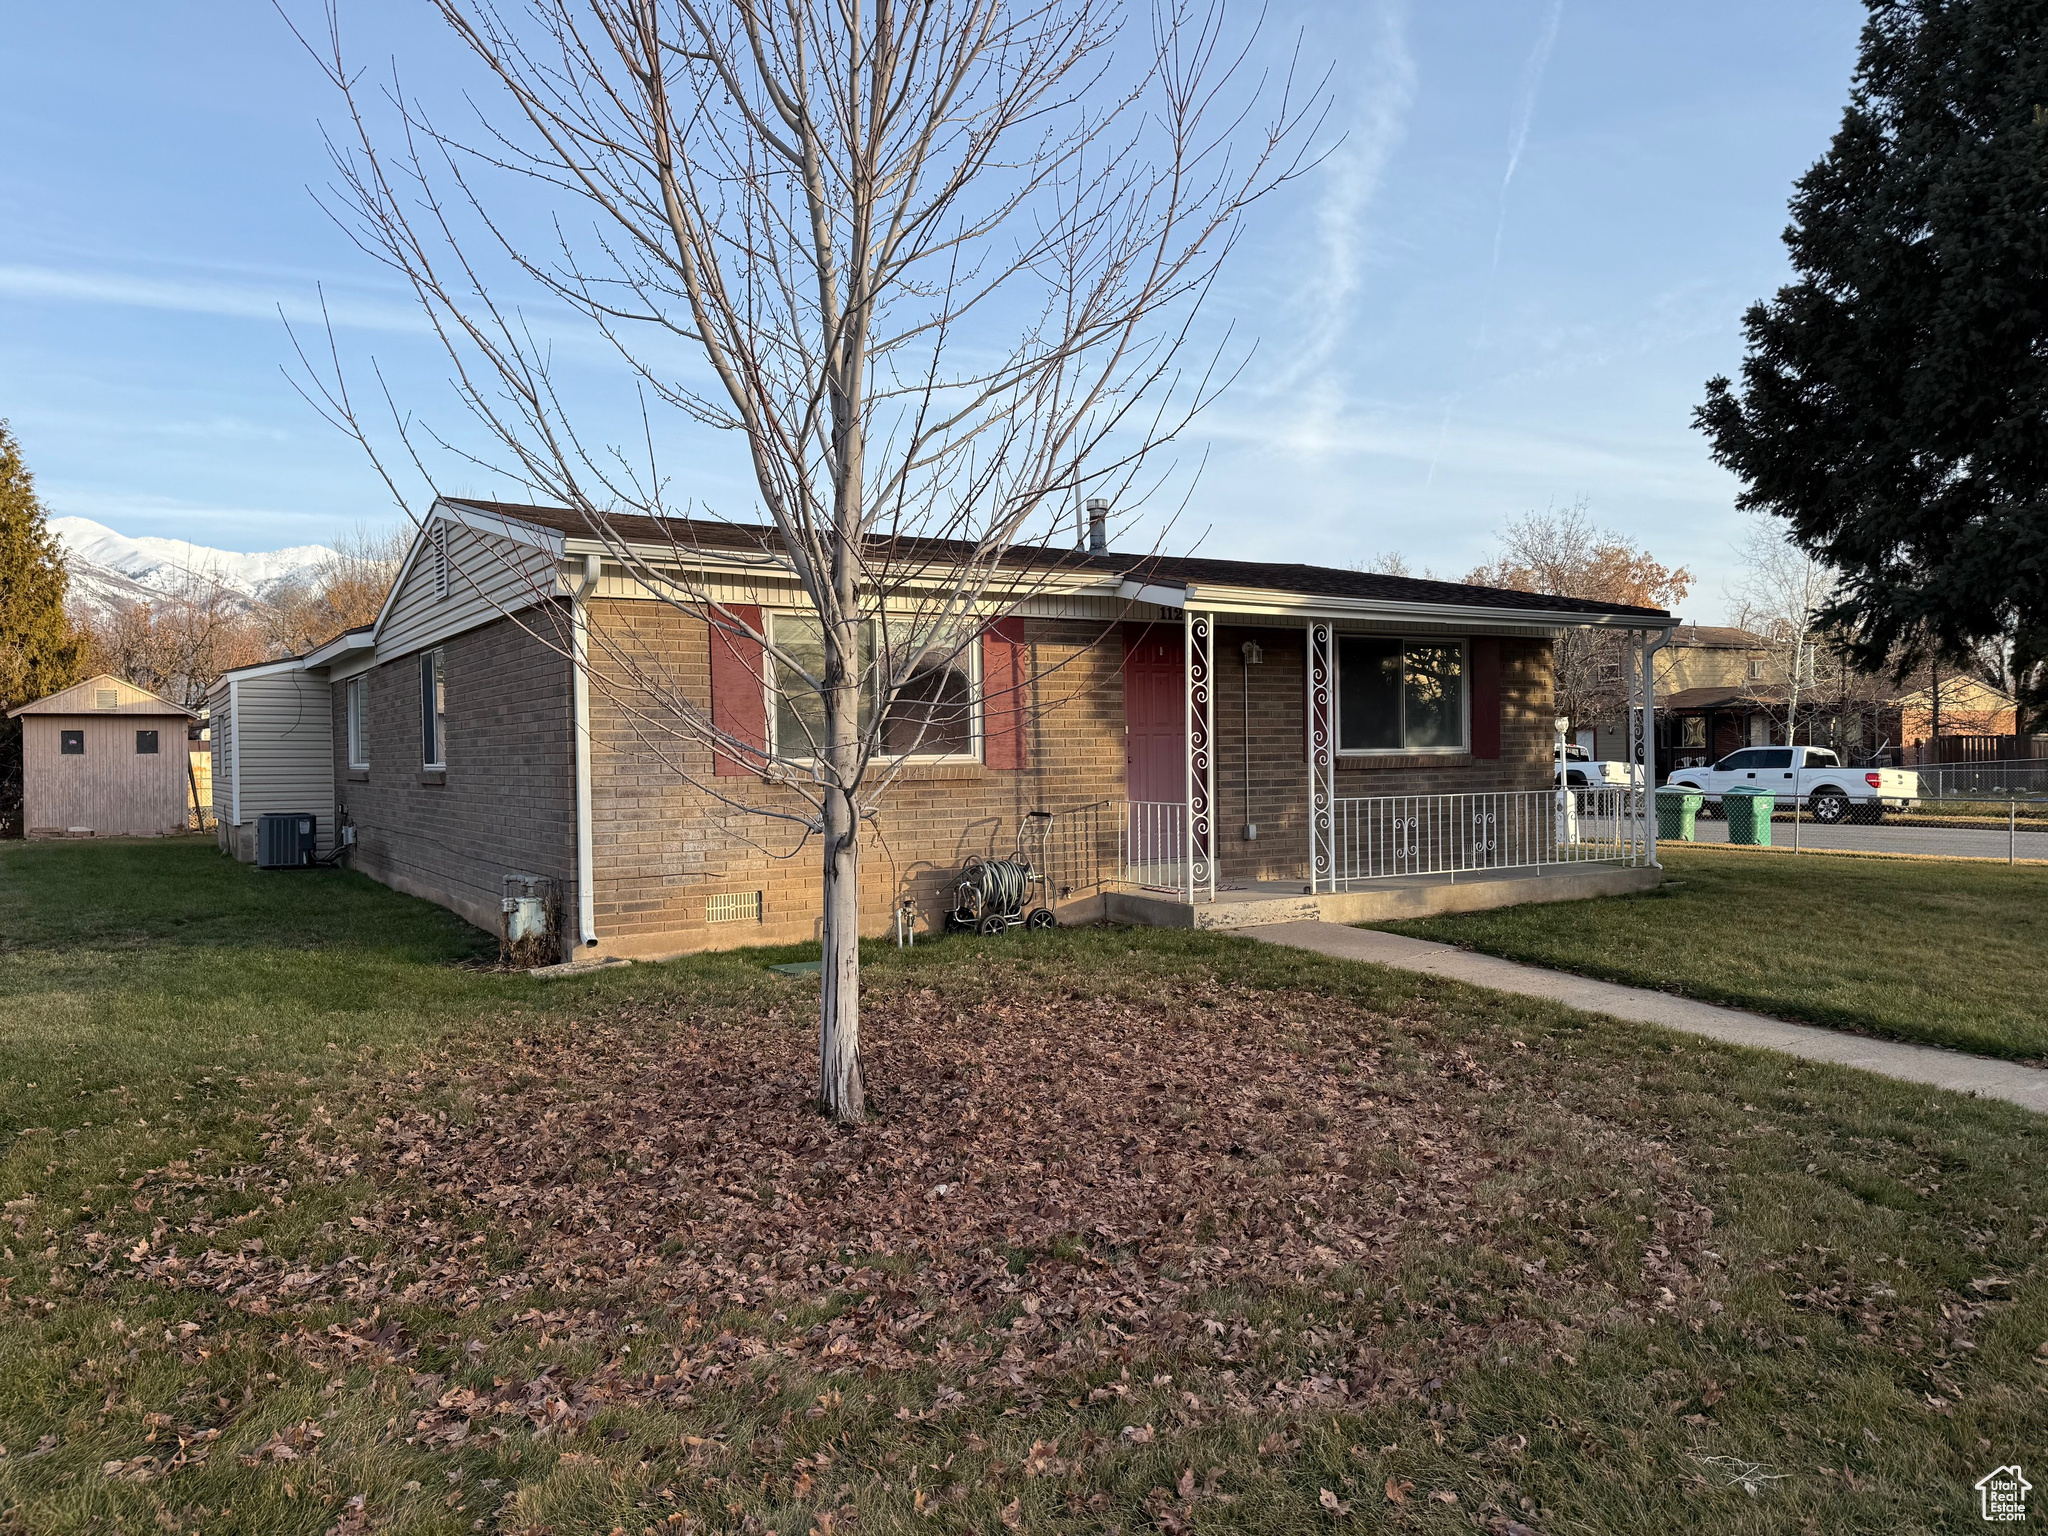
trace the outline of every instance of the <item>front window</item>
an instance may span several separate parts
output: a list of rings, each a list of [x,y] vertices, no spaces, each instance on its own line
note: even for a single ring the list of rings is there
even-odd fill
[[[61,730],[60,735],[60,755],[84,755],[84,736],[82,730]]]
[[[934,649],[922,656],[880,723],[878,750],[885,757],[968,758],[978,754],[978,692],[974,666],[975,646],[958,650]],[[780,758],[801,760],[815,755],[824,733],[823,699],[798,676],[775,680],[773,751]],[[770,617],[770,639],[795,667],[813,678],[823,678],[824,654],[822,622],[813,614],[775,614]],[[857,662],[861,687],[860,730],[865,733],[873,723],[879,674],[889,669],[888,655],[877,657],[875,624],[862,625]]]
[[[424,768],[445,768],[445,733],[446,693],[443,652],[438,649],[421,654],[421,704],[422,760]]]
[[[1464,644],[1459,641],[1417,641],[1365,636],[1338,637],[1338,748],[1344,753],[1459,751],[1466,746],[1466,673]]]
[[[137,755],[159,755],[159,733],[155,730],[139,730],[135,734],[135,750]]]
[[[968,658],[937,651],[923,657],[882,719],[880,750],[887,756],[924,755],[950,756],[971,755],[975,750],[975,689]]]
[[[356,769],[366,769],[369,765],[367,742],[366,699],[367,677],[356,677],[345,682],[346,735],[349,767]]]

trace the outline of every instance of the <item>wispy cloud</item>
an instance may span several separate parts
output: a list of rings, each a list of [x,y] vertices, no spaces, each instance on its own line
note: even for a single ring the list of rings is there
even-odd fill
[[[1323,420],[1343,413],[1350,396],[1346,342],[1364,296],[1373,240],[1370,213],[1390,162],[1404,138],[1417,87],[1417,66],[1408,45],[1406,7],[1397,0],[1377,0],[1355,22],[1355,35],[1338,50],[1347,61],[1345,73],[1333,84],[1339,100],[1349,108],[1342,141],[1321,166],[1319,195],[1313,211],[1315,263],[1286,306],[1294,329],[1277,370],[1256,387],[1261,396],[1287,399],[1292,413]]]
[[[1504,237],[1509,191],[1524,151],[1533,120],[1542,79],[1561,24],[1563,0],[1550,0],[1542,28],[1522,71],[1517,101],[1510,123],[1506,162],[1498,196],[1498,215],[1492,255],[1492,269],[1498,270]]]
[[[213,281],[185,277],[68,269],[24,264],[0,264],[0,295],[37,300],[132,307],[226,317],[276,321],[280,314],[292,324],[321,325],[324,314],[320,296],[296,285],[290,289],[258,283]],[[416,306],[357,293],[330,293],[326,302],[324,316],[344,328],[417,333],[426,327]]]

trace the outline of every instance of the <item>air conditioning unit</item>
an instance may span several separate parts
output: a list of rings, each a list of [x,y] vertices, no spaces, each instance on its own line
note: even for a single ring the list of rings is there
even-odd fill
[[[314,863],[317,850],[317,818],[309,813],[268,813],[259,816],[257,832],[257,867],[263,869],[310,867]]]

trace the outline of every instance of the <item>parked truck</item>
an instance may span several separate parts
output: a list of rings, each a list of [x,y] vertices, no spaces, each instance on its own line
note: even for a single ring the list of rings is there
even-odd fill
[[[1918,795],[1918,776],[1914,772],[1891,769],[1846,767],[1834,751],[1811,746],[1742,748],[1711,766],[1674,770],[1668,783],[1701,792],[1709,813],[1719,813],[1722,794],[1737,787],[1772,791],[1777,809],[1787,809],[1802,801],[1815,822],[1829,825],[1851,820],[1878,822],[1887,810],[1901,810]]]

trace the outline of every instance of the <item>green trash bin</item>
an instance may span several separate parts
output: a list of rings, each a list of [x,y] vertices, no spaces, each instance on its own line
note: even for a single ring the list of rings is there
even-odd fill
[[[1656,803],[1658,836],[1660,840],[1694,841],[1696,819],[1703,805],[1703,797],[1698,791],[1679,786],[1665,786],[1656,790]]]
[[[1769,847],[1772,843],[1772,815],[1775,808],[1775,795],[1769,791],[1739,786],[1724,792],[1722,804],[1728,825],[1728,842],[1735,844]]]

